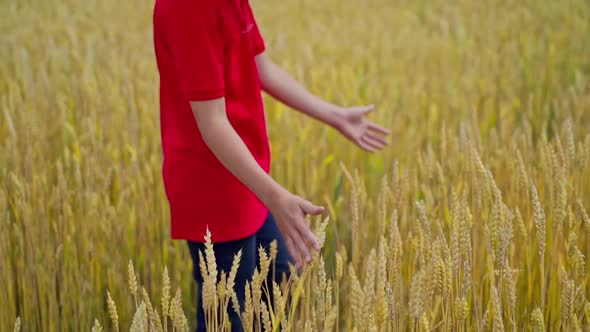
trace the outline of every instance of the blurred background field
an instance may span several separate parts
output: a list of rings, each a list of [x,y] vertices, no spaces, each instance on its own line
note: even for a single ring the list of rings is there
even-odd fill
[[[400,0],[291,0],[251,1],[271,57],[317,94],[342,105],[376,103],[377,109],[370,117],[393,130],[392,145],[383,153],[368,155],[347,142],[334,131],[265,98],[273,158],[272,175],[293,192],[329,207],[330,220],[323,254],[303,280],[308,290],[291,321],[294,331],[322,329],[333,320],[334,330],[519,330],[590,330],[590,274],[586,271],[590,238],[590,2],[583,0],[404,1]],[[137,306],[128,289],[128,262],[132,259],[138,279],[159,307],[164,267],[168,268],[172,285],[181,289],[184,312],[194,328],[195,294],[186,244],[169,240],[168,210],[161,179],[161,155],[158,108],[158,79],[151,34],[152,1],[1,0],[0,9],[0,289],[0,331],[11,331],[18,316],[24,331],[90,331],[96,317],[106,331],[114,330],[107,308],[107,289],[117,306],[121,330],[128,330]],[[337,256],[345,262],[337,269]]]

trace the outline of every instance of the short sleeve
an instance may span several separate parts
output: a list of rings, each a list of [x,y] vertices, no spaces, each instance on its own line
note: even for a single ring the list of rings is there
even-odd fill
[[[265,50],[265,43],[263,38],[260,32],[252,10],[250,5],[248,1],[247,8],[248,12],[248,16],[249,16],[253,25],[251,37],[251,41],[253,49],[255,55],[257,55],[261,53]]]
[[[225,95],[223,47],[223,42],[218,26],[218,13],[216,5],[217,1],[203,0],[177,0],[171,2],[167,17],[168,25],[167,35],[172,58],[182,93],[189,100],[207,100],[219,98]]]

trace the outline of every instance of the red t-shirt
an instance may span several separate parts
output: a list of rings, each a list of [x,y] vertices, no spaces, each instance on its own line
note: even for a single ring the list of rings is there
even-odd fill
[[[212,232],[212,242],[221,242],[244,238],[255,233],[262,225],[268,211],[264,204],[243,184],[221,164],[203,141],[190,106],[189,101],[207,100],[225,97],[227,115],[230,122],[261,167],[268,173],[270,166],[270,152],[259,79],[254,56],[264,51],[265,47],[247,0],[156,0],[153,18],[155,51],[160,77],[160,108],[161,136],[164,156],[162,172],[167,199],[170,205],[171,235],[173,239],[184,239],[202,242],[207,228]]]

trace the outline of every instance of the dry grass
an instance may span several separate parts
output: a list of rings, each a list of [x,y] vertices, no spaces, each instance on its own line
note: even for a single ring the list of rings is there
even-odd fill
[[[586,270],[590,248],[590,62],[590,5],[584,0],[544,1],[412,1],[370,0],[366,2],[293,0],[270,2],[254,0],[254,6],[272,57],[318,94],[343,105],[376,102],[379,110],[371,117],[393,129],[393,146],[382,154],[369,156],[348,144],[333,131],[303,117],[268,99],[266,105],[274,158],[272,175],[291,190],[329,207],[323,251],[298,278],[285,285],[266,285],[264,276],[272,271],[273,253],[260,253],[265,263],[248,285],[235,284],[230,270],[217,285],[211,252],[204,252],[201,270],[207,276],[208,316],[213,325],[226,326],[225,308],[234,311],[233,289],[246,286],[247,300],[242,317],[247,326],[297,331],[338,330],[374,331],[417,330],[569,331],[590,329],[589,274]],[[127,330],[183,331],[194,325],[195,295],[187,246],[169,240],[168,211],[162,185],[156,70],[151,39],[151,1],[54,1],[1,1],[0,80],[0,331],[44,331]],[[262,292],[272,292],[279,301],[275,307],[261,301]]]

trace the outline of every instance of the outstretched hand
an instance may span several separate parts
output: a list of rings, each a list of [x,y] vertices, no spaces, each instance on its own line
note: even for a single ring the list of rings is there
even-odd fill
[[[362,106],[340,108],[336,113],[335,127],[340,133],[361,148],[371,153],[385,148],[389,143],[385,138],[390,134],[389,130],[367,119],[365,116],[374,109],[374,105]]]

